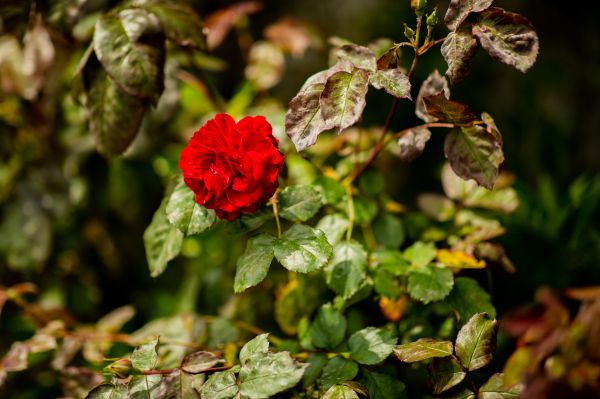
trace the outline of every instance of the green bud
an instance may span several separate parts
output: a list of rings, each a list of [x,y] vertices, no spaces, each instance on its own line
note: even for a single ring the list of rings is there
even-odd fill
[[[438,24],[437,9],[434,9],[432,13],[427,17],[426,22],[429,27],[433,27]]]
[[[413,41],[415,37],[415,31],[407,25],[405,23],[404,31],[404,35],[409,41]]]
[[[104,369],[104,371],[114,375],[118,378],[124,379],[128,377],[131,373],[132,368],[130,360],[126,358],[122,358],[108,365]]]

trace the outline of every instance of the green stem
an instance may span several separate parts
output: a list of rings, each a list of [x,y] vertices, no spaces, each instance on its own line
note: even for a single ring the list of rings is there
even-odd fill
[[[347,196],[348,212],[348,227],[346,237],[346,241],[350,241],[352,237],[353,228],[355,220],[355,215],[353,202],[353,198],[351,180],[344,183],[346,191]]]

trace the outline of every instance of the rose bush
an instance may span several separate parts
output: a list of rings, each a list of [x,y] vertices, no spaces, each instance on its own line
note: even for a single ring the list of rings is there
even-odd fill
[[[186,184],[195,194],[195,198],[197,203],[215,211],[220,219],[233,220],[242,213],[253,213],[274,194],[278,186],[278,175],[283,165],[283,156],[278,149],[278,140],[272,135],[272,127],[263,116],[245,117],[236,124],[233,118],[226,114],[218,114],[196,131],[182,152],[179,164]]]

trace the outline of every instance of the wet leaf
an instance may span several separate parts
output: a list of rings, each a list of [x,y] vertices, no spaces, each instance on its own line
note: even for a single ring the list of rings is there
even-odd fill
[[[340,71],[330,76],[326,82],[319,100],[323,119],[329,128],[337,127],[339,132],[357,122],[361,116],[366,103],[365,99],[368,89],[368,83],[369,73],[365,70],[356,68],[351,72]]]
[[[490,190],[492,189],[498,175],[500,166],[504,160],[504,155],[502,149],[502,142],[483,128],[479,126],[455,128],[448,133],[445,141],[444,148],[445,155],[455,173],[460,177],[466,180],[473,179],[480,185]]]
[[[451,341],[441,341],[429,338],[422,338],[417,341],[396,346],[393,351],[398,358],[402,361],[408,363],[416,362],[432,358],[444,358],[452,355],[453,351],[453,346]]]
[[[237,267],[234,284],[234,288],[235,292],[241,292],[250,287],[257,285],[265,278],[267,274],[274,256],[273,244],[276,238],[265,234],[249,239],[244,254],[237,259]]]
[[[237,394],[239,390],[234,372],[230,371],[224,371],[222,372],[217,372],[212,374],[202,386],[201,391],[202,397],[208,399],[228,399],[232,398]]]
[[[186,235],[190,235],[199,234],[213,225],[216,220],[216,216],[213,210],[209,210],[202,206],[196,203],[193,191],[181,180],[174,189],[168,200],[165,211],[168,219],[171,224],[177,227],[180,231]]]
[[[301,151],[315,143],[319,134],[329,128],[322,116],[320,105],[320,97],[324,87],[324,83],[318,83],[310,86],[298,94],[290,101],[285,124],[286,133],[290,138],[296,147],[297,151]]]
[[[398,68],[390,69],[379,70],[369,76],[369,83],[378,89],[384,89],[389,94],[397,98],[404,98],[411,99],[411,84],[406,74]]]
[[[279,215],[283,218],[292,221],[300,221],[304,222],[312,217],[319,211],[323,204],[323,199],[320,191],[311,185],[297,185],[295,186],[287,186],[280,192],[278,200]]]
[[[455,345],[455,351],[463,367],[471,371],[478,369],[486,365],[491,361],[495,351],[496,343],[496,336],[498,325],[497,321],[485,313],[477,313],[459,330]]]
[[[250,356],[242,366],[239,375],[239,379],[240,383],[239,387],[241,395],[250,398],[261,398],[270,397],[294,386],[301,380],[305,370],[309,365],[297,362],[292,358],[288,352],[279,352],[277,353],[258,353]]]
[[[469,75],[470,69],[470,63],[478,47],[477,41],[469,29],[460,29],[449,34],[444,41],[441,47],[441,52],[448,66],[446,73],[453,85],[460,83]]]
[[[467,17],[471,13],[480,12],[490,7],[493,1],[494,0],[451,0],[449,7],[445,15],[444,21],[450,30],[456,30]]]
[[[179,254],[183,241],[183,233],[176,227],[170,224],[166,215],[165,211],[167,200],[164,199],[159,208],[155,213],[150,224],[146,229],[143,236],[146,254],[152,277],[156,277],[164,272],[168,263]]]
[[[529,21],[521,15],[508,12],[500,8],[493,7],[480,13],[477,24],[473,26],[472,31],[474,36],[478,39],[480,44],[488,53],[493,58],[499,61],[514,67],[524,73],[531,68],[536,60],[539,49],[539,40],[537,34]]]
[[[294,225],[283,234],[281,238],[276,240],[273,249],[276,258],[286,269],[301,273],[308,273],[316,270],[324,266],[327,262],[332,253],[332,248],[323,232],[304,225]]]
[[[322,231],[326,236],[329,243],[333,246],[339,242],[346,231],[349,225],[349,221],[341,214],[337,213],[335,214],[327,215],[320,220],[316,227],[317,229]]]
[[[325,269],[325,275],[327,283],[333,291],[345,298],[349,298],[358,291],[366,276],[367,260],[367,254],[362,245],[355,241],[346,242],[344,241],[336,245],[333,250],[333,256]]]

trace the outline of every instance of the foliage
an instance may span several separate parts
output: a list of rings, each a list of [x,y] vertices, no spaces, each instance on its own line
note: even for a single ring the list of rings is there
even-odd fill
[[[572,358],[556,344],[549,353],[534,357],[537,340],[516,351],[502,374],[487,370],[495,352],[498,323],[490,295],[479,281],[515,270],[498,238],[506,232],[501,220],[520,204],[509,174],[500,169],[504,161],[502,136],[492,116],[451,97],[450,86],[467,78],[473,56],[480,47],[494,59],[524,72],[536,61],[539,46],[536,31],[524,17],[492,6],[492,1],[451,1],[443,20],[449,32],[439,39],[438,10],[421,1],[412,1],[416,24],[404,26],[404,40],[381,39],[363,46],[340,38],[331,38],[330,66],[310,76],[285,108],[268,92],[283,79],[287,60],[323,46],[312,25],[287,17],[267,27],[261,40],[253,40],[249,17],[262,7],[251,1],[234,4],[202,18],[191,2],[138,0],[73,6],[56,2],[0,5],[3,33],[0,48],[14,54],[0,60],[2,104],[15,112],[0,114],[0,123],[10,133],[3,139],[0,199],[4,206],[0,230],[1,268],[10,277],[0,291],[0,306],[12,329],[0,363],[0,383],[12,388],[20,375],[43,370],[58,397],[253,398],[279,397],[372,398],[428,397],[431,391],[410,378],[410,373],[423,370],[405,363],[427,362],[434,395],[485,399],[519,396],[530,379],[571,379],[565,367],[582,359],[593,363],[593,353],[582,352]],[[257,212],[227,223],[196,202],[176,166],[179,153],[193,130],[220,111],[236,117],[264,114],[273,125],[287,162],[276,195]],[[79,291],[64,293],[60,280],[100,258],[107,275],[119,276],[121,269],[138,267],[124,248],[146,253],[147,270],[134,276],[148,286],[165,282],[159,296],[151,297],[132,280],[129,286],[139,298],[137,304],[118,307],[95,322],[84,315],[96,298],[105,293],[123,298],[109,287],[94,288],[95,271],[82,272]],[[392,155],[407,163],[419,158],[438,129],[446,129],[440,178],[443,193],[420,193],[412,211],[388,194],[395,174],[378,166],[379,158]],[[232,29],[238,36],[245,78],[231,96],[220,93],[215,83],[226,62],[214,55]],[[384,126],[368,126],[363,117],[373,88],[393,98]],[[414,73],[437,44],[448,66],[445,78],[435,69],[420,83]],[[396,131],[391,123],[398,107],[409,107],[423,123]],[[595,302],[588,302],[580,313],[587,339],[593,340]],[[25,283],[53,267],[57,274],[49,285]],[[578,334],[563,323],[564,334]],[[20,69],[23,60],[34,66]],[[162,191],[162,201],[151,201]]]

